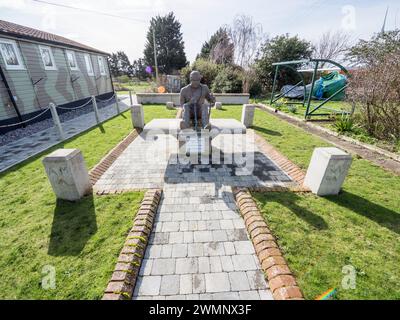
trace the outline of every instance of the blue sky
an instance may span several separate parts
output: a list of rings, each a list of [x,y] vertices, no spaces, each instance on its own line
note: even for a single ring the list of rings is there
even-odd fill
[[[121,19],[98,15],[89,12],[58,7],[36,2],[32,0],[0,0],[0,19],[9,21],[36,28],[64,36],[108,52],[123,50],[128,54],[131,60],[142,56],[149,19],[153,16],[173,11],[181,23],[188,59],[192,61],[200,49],[202,44],[221,25],[230,24],[236,15],[243,14],[252,16],[254,21],[261,24],[265,33],[271,36],[285,33],[296,34],[311,41],[316,41],[323,32],[331,30],[343,30],[351,35],[353,39],[367,38],[381,29],[386,9],[389,5],[388,28],[400,27],[400,4],[398,0],[373,1],[369,0],[278,0],[198,0],[194,1],[186,0],[48,0],[45,1],[105,12],[116,15],[127,17],[136,21]]]

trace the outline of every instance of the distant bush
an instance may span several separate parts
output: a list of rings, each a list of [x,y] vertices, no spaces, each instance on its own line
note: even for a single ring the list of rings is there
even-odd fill
[[[129,76],[127,75],[121,75],[123,76],[118,76],[116,79],[117,82],[122,83],[129,83],[131,80]]]
[[[243,87],[243,76],[241,71],[236,68],[230,66],[222,69],[220,71],[216,77],[212,85],[212,91],[216,93],[242,93]]]
[[[194,70],[199,71],[203,77],[202,82],[211,88],[213,82],[217,76],[222,66],[205,59],[198,59],[190,66],[184,67],[181,71],[181,75],[184,81],[185,86],[190,83],[190,73]]]

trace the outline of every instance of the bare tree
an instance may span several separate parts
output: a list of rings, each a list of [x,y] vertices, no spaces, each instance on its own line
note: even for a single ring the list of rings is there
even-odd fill
[[[342,31],[338,31],[334,32],[328,31],[322,35],[318,42],[314,46],[314,50],[313,57],[320,59],[324,59],[335,60],[339,62],[344,58],[345,53],[349,50],[351,42],[351,38],[349,34],[345,33]]]
[[[211,49],[209,58],[215,63],[220,64],[228,64],[233,62],[234,56],[234,45],[229,37],[228,33],[225,29],[221,28],[218,35],[218,38],[214,41],[217,41]]]
[[[261,24],[254,22],[252,17],[243,15],[239,15],[234,18],[232,25],[225,28],[228,30],[230,37],[233,42],[235,51],[235,63],[247,70],[252,63],[253,63],[259,49],[265,38]]]

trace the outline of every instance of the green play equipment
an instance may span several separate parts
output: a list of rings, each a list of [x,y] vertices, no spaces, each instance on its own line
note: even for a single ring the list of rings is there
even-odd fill
[[[347,80],[350,75],[347,69],[337,62],[327,59],[311,59],[307,60],[287,61],[274,63],[275,73],[270,104],[273,106],[280,98],[290,96],[303,98],[303,102],[288,102],[291,104],[299,104],[306,107],[305,115],[305,119],[309,120],[314,116],[330,116],[339,113],[344,115],[354,113],[352,112],[335,110],[324,106],[330,101],[340,101],[345,99],[345,91],[348,86]],[[290,88],[276,95],[278,77],[281,68],[287,68],[294,71],[297,74],[300,81],[295,86],[286,86]],[[312,79],[310,84],[306,85],[304,74],[308,72],[312,73]],[[335,68],[320,68],[321,65],[326,63],[335,66]],[[297,69],[302,65],[311,65],[312,69]],[[323,71],[329,73],[321,76],[317,81],[318,73]],[[321,109],[330,111],[325,113],[315,113]],[[312,105],[313,98],[320,102],[316,105]]]

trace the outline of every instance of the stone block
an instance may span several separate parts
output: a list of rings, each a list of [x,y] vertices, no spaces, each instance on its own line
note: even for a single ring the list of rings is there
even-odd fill
[[[222,103],[220,102],[216,102],[215,104],[215,108],[218,110],[222,110]]]
[[[166,108],[169,110],[174,110],[175,108],[175,106],[173,102],[167,102],[166,104]]]
[[[309,168],[303,185],[307,187],[315,194],[321,196],[334,195],[338,195],[344,182],[350,168],[352,161],[352,156],[337,148],[331,147],[333,148],[316,148],[313,154]]]
[[[254,119],[255,109],[255,105],[245,104],[244,106],[243,104],[242,115],[242,119],[241,121],[243,125],[247,128],[251,127],[253,125]]]
[[[81,151],[77,149],[58,149],[43,159],[43,164],[45,168],[47,176],[58,199],[73,201],[78,201],[84,196],[90,194],[92,191],[89,175]]]
[[[144,116],[144,110],[142,105],[140,104],[136,104],[131,107],[131,113],[132,123],[134,128],[138,128],[143,129],[145,125]]]

